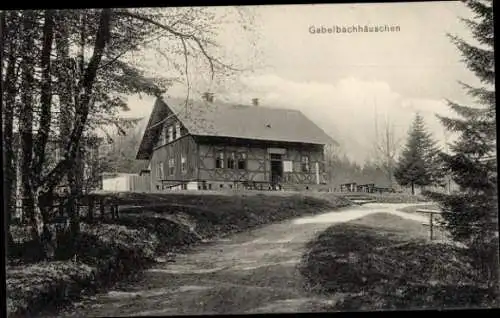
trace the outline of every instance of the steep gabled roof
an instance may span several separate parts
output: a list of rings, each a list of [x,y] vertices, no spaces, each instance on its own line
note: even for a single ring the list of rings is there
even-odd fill
[[[137,156],[138,160],[148,158],[159,134],[155,126],[167,116],[169,107],[173,113],[182,123],[191,135],[200,136],[227,137],[270,141],[293,142],[316,144],[336,144],[336,142],[321,129],[298,110],[282,109],[257,106],[236,105],[218,102],[194,101],[190,100],[186,103],[185,99],[164,98],[157,100],[153,110],[140,147]]]

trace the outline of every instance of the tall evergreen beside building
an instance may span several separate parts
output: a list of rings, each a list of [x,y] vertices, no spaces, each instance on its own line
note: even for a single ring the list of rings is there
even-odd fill
[[[457,114],[457,118],[439,117],[446,129],[457,134],[458,138],[450,147],[450,154],[441,154],[447,170],[451,173],[453,181],[460,187],[458,192],[445,195],[443,194],[429,193],[442,207],[445,226],[456,240],[466,244],[470,253],[471,263],[477,269],[479,277],[489,284],[490,294],[496,294],[498,287],[498,209],[496,143],[496,131],[494,51],[493,18],[493,1],[463,1],[476,14],[473,20],[463,19],[471,31],[478,44],[474,46],[455,36],[449,36],[462,54],[464,63],[481,80],[481,87],[474,87],[464,83],[460,83],[469,95],[475,98],[477,106],[459,104],[449,101],[450,108]]]

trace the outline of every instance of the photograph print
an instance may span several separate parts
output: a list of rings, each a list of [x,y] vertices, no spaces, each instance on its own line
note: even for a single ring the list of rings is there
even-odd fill
[[[359,311],[480,309],[499,308],[499,254],[493,8],[493,0],[411,2],[157,7],[1,10],[2,139],[6,278],[6,317],[92,317],[296,313]]]

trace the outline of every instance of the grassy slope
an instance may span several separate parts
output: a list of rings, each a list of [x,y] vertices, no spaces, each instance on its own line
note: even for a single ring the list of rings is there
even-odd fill
[[[305,279],[305,287],[310,290],[324,294],[336,295],[339,300],[336,304],[322,310],[369,310],[392,309],[409,309],[484,306],[485,289],[477,283],[465,261],[462,251],[449,245],[433,243],[427,240],[427,229],[419,223],[403,219],[399,217],[381,213],[372,215],[343,224],[333,225],[308,244],[308,249],[301,264],[301,272]]]
[[[7,296],[7,311],[10,317],[23,317],[34,314],[40,309],[58,305],[78,296],[83,292],[91,292],[105,287],[118,279],[144,267],[153,259],[158,242],[154,234],[117,225],[94,225],[82,224],[82,229],[80,243],[78,250],[79,260],[75,262],[62,258],[62,260],[48,262],[8,264],[6,268]],[[20,235],[19,228],[16,234]],[[31,243],[25,242],[25,246]]]
[[[248,228],[283,220],[293,217],[322,212],[348,205],[348,201],[330,194],[316,194],[308,195],[287,193],[276,193],[266,194],[260,193],[234,194],[216,194],[212,193],[201,195],[182,193],[177,193],[170,196],[156,195],[162,198],[158,205],[150,205],[146,207],[123,209],[120,223],[130,227],[144,227],[159,234],[162,238],[163,247],[182,246],[203,240],[244,230]]]
[[[274,192],[270,193],[181,193],[166,194],[120,194],[116,196],[121,204],[136,205],[147,205],[147,207],[130,207],[123,210],[119,220],[107,220],[104,224],[82,225],[82,237],[78,252],[79,256],[78,262],[65,261],[11,265],[7,267],[8,309],[10,316],[24,316],[29,312],[34,312],[47,306],[60,304],[69,298],[77,297],[82,289],[94,290],[118,279],[134,270],[146,265],[158,253],[171,251],[176,248],[184,248],[202,240],[301,215],[318,213],[348,205],[348,201],[331,194],[312,193],[307,195]],[[19,239],[27,236],[26,229],[15,227],[14,236]]]

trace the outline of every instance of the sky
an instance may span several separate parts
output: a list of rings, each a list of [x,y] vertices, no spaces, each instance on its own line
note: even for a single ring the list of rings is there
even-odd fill
[[[394,130],[395,138],[403,144],[409,127],[417,110],[424,118],[428,128],[442,145],[449,138],[434,114],[451,115],[445,99],[469,104],[470,100],[457,81],[477,85],[478,81],[462,62],[460,53],[445,34],[450,33],[472,42],[470,33],[459,17],[471,17],[470,11],[459,1],[430,2],[363,4],[273,5],[235,8],[227,7],[215,7],[210,9],[221,18],[217,25],[215,39],[220,46],[216,53],[224,61],[243,69],[228,76],[218,76],[211,82],[206,63],[201,59],[189,64],[189,97],[199,99],[203,91],[210,90],[215,93],[215,99],[230,102],[249,104],[252,98],[259,98],[261,106],[297,109],[301,111],[340,144],[341,151],[360,163],[373,157],[373,145],[381,138],[376,136],[389,124]],[[154,102],[154,98],[131,96],[129,100],[130,111],[121,115],[127,117],[149,117]],[[312,33],[310,29],[348,27],[354,26],[381,26],[400,30],[391,32]],[[155,55],[146,53],[146,59],[157,74],[169,76],[175,73]],[[180,82],[169,88],[167,96],[186,97],[186,80],[182,76]]]

